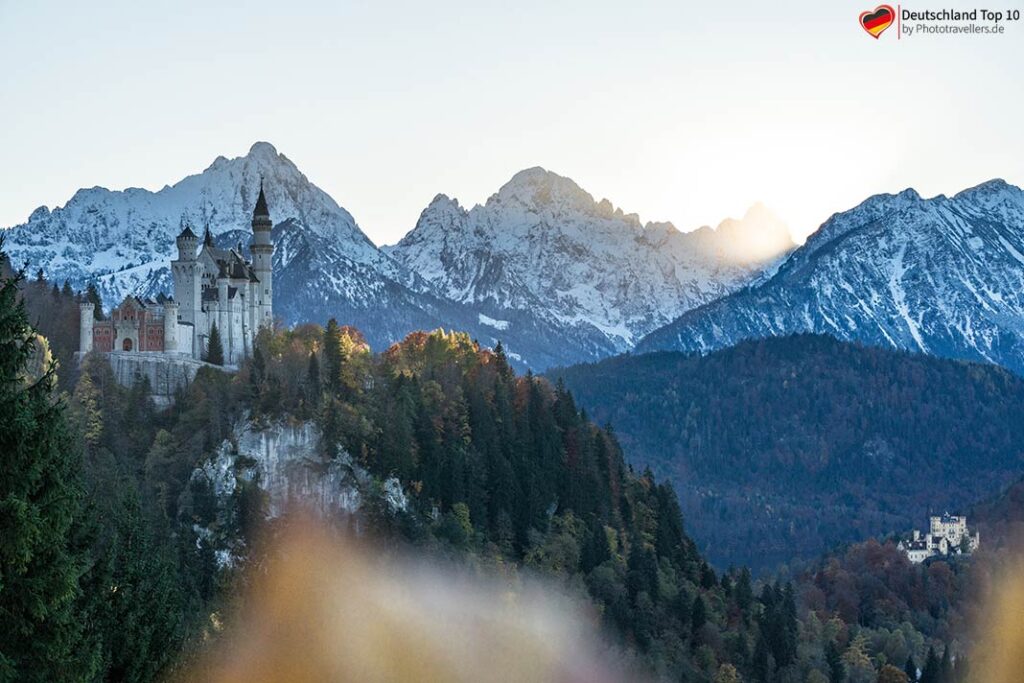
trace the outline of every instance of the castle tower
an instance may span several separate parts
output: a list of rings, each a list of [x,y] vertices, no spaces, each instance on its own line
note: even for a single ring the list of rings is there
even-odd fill
[[[270,216],[261,180],[260,192],[254,209],[252,221],[253,236],[250,248],[252,259],[253,268],[259,281],[257,286],[255,306],[257,307],[256,327],[273,325],[272,300],[273,296],[272,281],[272,259],[274,248],[271,239],[271,230],[273,226]]]
[[[174,353],[178,351],[177,329],[179,305],[174,300],[170,300],[165,301],[163,306],[164,312],[164,351],[170,353]]]
[[[80,344],[79,351],[83,354],[93,351],[93,337],[94,307],[94,303],[80,303]]]
[[[229,279],[227,273],[222,271],[217,278],[216,283],[218,294],[218,299],[215,318],[211,318],[212,323],[215,323],[219,331],[224,361],[231,365],[234,361],[231,351],[231,322],[229,295]]]
[[[186,225],[176,239],[178,259],[171,262],[175,298],[180,306],[180,317],[183,322],[196,324],[198,316],[201,311],[201,266],[197,260],[197,252],[198,238],[192,230]]]

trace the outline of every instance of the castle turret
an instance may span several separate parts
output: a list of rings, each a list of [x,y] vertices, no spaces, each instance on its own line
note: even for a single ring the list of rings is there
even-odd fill
[[[196,257],[196,249],[198,242],[198,238],[187,224],[176,239],[176,243],[178,251],[178,260],[183,261],[194,261]]]
[[[164,352],[173,353],[178,351],[177,329],[179,305],[173,299],[169,299],[163,303],[164,317]]]
[[[254,210],[252,221],[253,237],[250,247],[253,269],[259,281],[256,291],[257,297],[254,305],[258,308],[257,326],[272,326],[273,322],[272,301],[273,297],[272,278],[272,260],[274,249],[271,239],[272,224],[262,182]]]
[[[79,349],[82,354],[88,353],[93,350],[93,334],[94,312],[94,303],[79,303],[80,313],[80,345]]]
[[[187,225],[178,236],[176,240],[178,251],[178,258],[171,263],[174,288],[174,296],[180,307],[179,315],[182,321],[193,324],[198,323],[198,317],[201,312],[201,266],[197,259],[198,237]]]

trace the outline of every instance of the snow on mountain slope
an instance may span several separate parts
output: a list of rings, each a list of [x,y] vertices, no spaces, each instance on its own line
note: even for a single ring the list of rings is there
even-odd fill
[[[636,215],[623,213],[607,200],[597,201],[572,181],[538,167],[519,172],[484,204],[467,211],[454,200],[439,194],[422,213],[416,227],[395,246],[384,250],[448,298],[480,309],[481,316],[504,321],[511,311],[529,311],[554,326],[578,332],[614,351],[628,350],[639,337],[692,308],[727,294],[748,282],[793,247],[787,230],[764,208],[756,205],[741,221],[728,220],[714,230],[706,227],[684,234],[668,223],[641,224]]]
[[[350,214],[310,181],[285,157],[266,142],[257,142],[245,156],[232,159],[218,157],[206,170],[156,192],[133,188],[117,192],[98,187],[80,190],[63,206],[52,210],[42,207],[33,212],[26,223],[5,231],[5,249],[15,264],[43,270],[48,278],[59,283],[66,279],[78,290],[95,282],[108,309],[130,294],[151,296],[172,291],[169,263],[176,255],[175,237],[185,222],[200,232],[208,226],[219,246],[249,245],[252,206],[262,177],[274,225],[275,314],[287,324],[310,321],[324,323],[330,316],[360,328],[374,348],[381,349],[412,331],[442,327],[467,331],[483,344],[493,346],[500,338],[517,366],[540,369],[608,356],[616,349],[594,329],[559,326],[527,309],[497,312],[447,299],[411,270],[379,250],[358,227]]]
[[[914,190],[872,197],[850,211],[834,215],[766,281],[691,311],[641,340],[637,352],[671,349],[702,352],[735,344],[741,339],[809,332],[827,333],[841,339],[953,357],[993,362],[1024,373],[1024,191],[1001,180],[993,180],[950,197],[921,198]]]
[[[199,232],[208,227],[215,236],[238,229],[247,231],[260,181],[263,177],[274,223],[290,219],[314,236],[342,246],[346,259],[380,272],[385,277],[408,281],[408,274],[381,253],[359,229],[351,215],[313,184],[289,160],[268,143],[257,142],[245,156],[229,160],[220,156],[203,172],[155,192],[137,188],[115,191],[97,187],[78,191],[67,204],[52,211],[43,206],[33,212],[26,223],[9,229],[6,247],[14,262],[27,261],[35,268],[42,267],[48,278],[59,281],[67,279],[77,286],[96,280],[107,305],[118,302],[128,293],[146,294],[169,290],[169,262],[176,254],[174,238],[185,222]],[[288,267],[289,254],[283,249],[274,262]]]
[[[473,322],[472,333],[481,328],[473,314],[426,292],[413,274],[380,251],[358,227],[350,214],[305,177],[287,157],[278,153],[270,143],[257,142],[246,156],[230,159],[218,157],[206,170],[156,192],[133,188],[118,192],[96,187],[79,191],[62,207],[52,210],[42,207],[33,212],[26,223],[6,230],[4,247],[15,264],[27,263],[32,271],[40,267],[53,282],[68,280],[77,290],[95,282],[107,307],[115,305],[128,294],[149,295],[172,292],[169,263],[176,256],[175,237],[185,222],[199,232],[208,227],[220,247],[248,245],[251,236],[250,221],[256,194],[263,179],[274,226],[275,314],[286,323],[323,322],[332,316],[361,328],[372,345],[381,349],[411,331]]]

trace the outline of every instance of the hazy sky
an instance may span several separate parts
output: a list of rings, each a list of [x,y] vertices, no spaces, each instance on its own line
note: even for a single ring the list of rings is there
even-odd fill
[[[648,220],[670,220],[684,231],[740,214],[761,199],[803,237],[834,212],[851,207],[872,193],[914,186],[924,194],[951,193],[994,177],[1024,184],[1024,21],[999,36],[915,36],[897,41],[895,27],[876,41],[859,29],[857,15],[875,5],[844,1],[640,2],[365,2],[248,2],[229,7],[187,2],[0,2],[0,225],[20,224],[37,205],[60,206],[81,186],[158,188],[205,168],[217,155],[242,156],[256,139],[270,141],[351,213],[376,243],[392,243],[413,227],[421,209],[440,191],[469,205],[483,201],[516,171],[537,164],[572,178],[588,191]],[[956,0],[941,0],[915,9],[973,6]],[[1001,0],[1001,8],[1022,7],[1021,0]]]

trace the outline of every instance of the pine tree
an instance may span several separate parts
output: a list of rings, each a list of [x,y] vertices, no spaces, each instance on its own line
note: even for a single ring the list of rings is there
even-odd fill
[[[752,659],[752,667],[755,680],[761,683],[770,683],[774,669],[774,664],[772,656],[770,653],[768,644],[763,635],[759,633]],[[841,683],[841,677],[838,681]],[[833,679],[834,683],[837,679]]]
[[[92,282],[87,287],[85,294],[85,301],[94,304],[93,314],[95,320],[103,320],[103,303],[100,295],[96,287]]]
[[[99,406],[99,393],[89,373],[84,371],[75,387],[69,408],[74,421],[87,446],[91,448],[96,446],[99,442],[103,432],[102,412]]]
[[[829,640],[825,650],[826,661],[829,669],[829,677],[830,683],[842,683],[845,676],[845,669],[837,643],[833,640]]]
[[[315,351],[311,351],[309,355],[305,388],[307,403],[314,409],[319,406],[321,391],[321,385],[320,366],[318,357]]]
[[[691,629],[693,633],[697,633],[704,626],[707,621],[707,608],[702,596],[699,593],[694,600],[690,615]]]
[[[951,647],[947,644],[944,650],[939,669],[939,679],[940,683],[954,683],[953,678],[953,667],[951,655]]]
[[[512,370],[508,362],[507,357],[502,342],[498,341],[494,350],[497,368],[499,376],[504,380],[508,381],[512,378],[513,374]]]
[[[954,671],[955,673],[954,680],[958,683],[965,683],[970,680],[970,667],[967,655],[960,655],[957,659]]]
[[[325,382],[329,390],[336,395],[340,394],[342,382],[342,371],[341,332],[336,319],[331,318],[328,322],[324,335],[323,349],[324,359]]]
[[[787,666],[796,659],[797,651],[798,623],[794,589],[791,582],[787,582],[782,594],[782,601],[780,607],[779,621],[781,641],[781,650],[776,656],[780,666]]]
[[[20,273],[0,283],[0,455],[0,653],[0,680],[48,681],[92,678],[98,663],[95,648],[84,632],[83,624],[75,615],[84,560],[72,543],[82,497],[79,480],[79,464],[65,425],[64,406],[54,397],[55,369],[52,363],[40,379],[33,380],[25,374],[35,339],[22,302],[18,301],[18,287],[24,276]]]
[[[920,683],[940,683],[941,665],[933,647],[930,646],[927,657],[920,679]]]
[[[223,347],[219,330],[215,322],[211,326],[207,345],[206,362],[215,365],[222,366],[224,363],[224,356]]]
[[[259,409],[266,380],[266,364],[263,353],[259,345],[255,345],[252,362],[250,366],[250,392],[254,409]]]
[[[173,564],[166,550],[156,546],[148,529],[133,480],[122,480],[115,487],[126,492],[114,509],[113,537],[100,554],[96,580],[91,587],[91,593],[101,601],[95,610],[95,619],[104,635],[104,658],[107,681],[149,681],[154,679],[176,654],[183,636],[184,608]]]
[[[912,655],[908,655],[908,657],[904,667],[904,671],[911,683],[917,682],[917,666]]]
[[[751,581],[751,574],[749,568],[743,567],[736,585],[735,593],[737,606],[745,613],[747,612],[753,603],[754,598]]]

